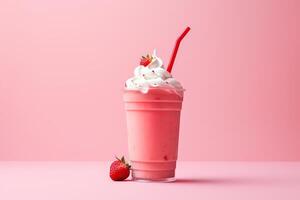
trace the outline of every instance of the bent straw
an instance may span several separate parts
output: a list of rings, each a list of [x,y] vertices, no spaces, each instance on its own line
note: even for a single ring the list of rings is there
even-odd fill
[[[172,55],[170,59],[169,64],[167,70],[170,74],[171,73],[177,53],[180,43],[182,40],[190,30],[190,27],[187,27],[184,32],[180,35],[176,42],[175,46],[173,50]]]

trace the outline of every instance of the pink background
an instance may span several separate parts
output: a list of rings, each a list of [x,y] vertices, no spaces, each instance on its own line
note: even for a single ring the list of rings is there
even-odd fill
[[[300,45],[299,34],[300,3],[296,0],[242,0],[164,1],[154,0],[148,1],[72,0],[1,0],[0,5],[0,160],[103,160],[112,159],[114,154],[127,154],[127,140],[122,97],[122,90],[125,80],[131,75],[141,56],[157,48],[159,54],[167,63],[176,38],[187,25],[191,26],[192,30],[182,43],[172,74],[187,88],[182,116],[180,147],[180,160],[300,160]]]

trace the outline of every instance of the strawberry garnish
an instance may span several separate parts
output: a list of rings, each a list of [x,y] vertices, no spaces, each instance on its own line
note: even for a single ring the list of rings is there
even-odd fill
[[[124,157],[123,155],[121,159],[120,159],[116,157],[117,160],[112,163],[110,167],[110,178],[115,181],[122,181],[129,177],[130,172],[130,168],[131,166],[127,163],[126,162]]]
[[[146,57],[144,56],[143,55],[140,61],[140,65],[142,65],[146,67],[148,65],[152,62],[153,57],[152,56],[148,54]]]

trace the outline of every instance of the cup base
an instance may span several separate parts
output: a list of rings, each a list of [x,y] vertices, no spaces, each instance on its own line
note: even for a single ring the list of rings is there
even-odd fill
[[[132,179],[133,181],[150,182],[173,182],[176,180],[175,177],[175,169],[167,170],[157,170],[159,169],[153,170],[144,170],[132,169]]]
[[[146,183],[155,182],[166,183],[175,182],[176,180],[176,178],[175,177],[167,178],[152,179],[148,179],[140,178],[132,177],[133,182],[134,181]]]

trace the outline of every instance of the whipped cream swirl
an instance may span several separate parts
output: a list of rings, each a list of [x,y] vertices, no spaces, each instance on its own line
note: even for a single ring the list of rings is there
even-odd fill
[[[149,88],[162,88],[179,90],[183,90],[183,88],[181,84],[174,78],[172,76],[163,66],[163,63],[161,59],[156,55],[156,51],[154,49],[152,56],[152,58],[151,63],[146,66],[140,65],[135,68],[134,73],[134,77],[130,78],[127,80],[125,85],[126,89],[133,90],[139,90],[144,93],[148,92]]]

